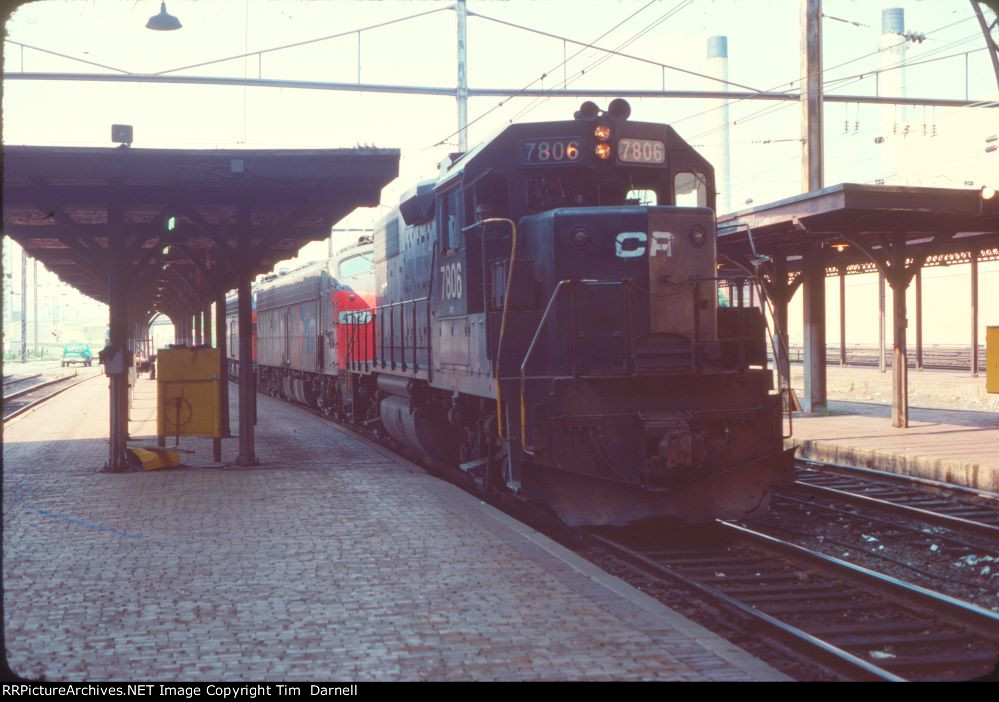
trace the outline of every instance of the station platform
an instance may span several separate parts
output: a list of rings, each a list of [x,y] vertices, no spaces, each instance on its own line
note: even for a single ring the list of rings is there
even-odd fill
[[[183,468],[119,474],[96,473],[107,457],[108,394],[106,377],[83,383],[6,425],[4,440],[4,619],[7,659],[16,674],[62,681],[139,679],[156,680],[782,680],[786,677],[735,646],[481,501],[362,438],[295,407],[264,396],[258,398],[257,452],[262,465],[250,468],[211,464],[211,440],[181,438]],[[135,389],[129,446],[154,445],[155,382],[140,379]],[[224,460],[235,461],[237,440],[224,440]]]
[[[925,371],[909,373],[910,400],[908,429],[892,428],[890,418],[891,375],[872,368],[828,366],[827,373],[828,412],[820,414],[794,414],[793,437],[785,442],[799,446],[798,456],[817,460],[855,465],[917,476],[992,492],[999,493],[999,396],[985,393],[985,376],[972,377],[969,372]],[[802,388],[801,366],[791,365],[792,386],[800,393]]]

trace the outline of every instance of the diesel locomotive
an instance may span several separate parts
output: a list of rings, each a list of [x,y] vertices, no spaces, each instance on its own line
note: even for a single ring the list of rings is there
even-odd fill
[[[434,460],[469,474],[481,491],[507,490],[548,505],[568,525],[626,524],[645,518],[667,516],[693,521],[745,516],[767,508],[773,487],[791,478],[793,450],[782,449],[782,404],[767,366],[765,321],[758,307],[720,303],[719,287],[740,288],[748,279],[720,277],[717,267],[714,169],[668,125],[631,121],[628,103],[615,99],[605,111],[587,101],[570,121],[513,124],[473,150],[444,159],[437,178],[415,186],[373,230],[371,290],[346,279],[337,261],[263,284],[256,292],[257,358],[261,387],[382,433]]]

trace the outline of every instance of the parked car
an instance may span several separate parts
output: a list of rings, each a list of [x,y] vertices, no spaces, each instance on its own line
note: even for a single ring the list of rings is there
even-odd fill
[[[71,364],[78,363],[82,364],[88,367],[92,365],[92,356],[90,348],[87,344],[79,343],[71,343],[64,346],[61,365],[65,367]]]

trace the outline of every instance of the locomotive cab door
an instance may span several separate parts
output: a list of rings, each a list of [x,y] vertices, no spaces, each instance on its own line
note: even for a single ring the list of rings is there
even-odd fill
[[[469,268],[466,248],[462,246],[461,228],[463,220],[461,209],[461,190],[457,186],[438,198],[437,226],[438,238],[438,259],[434,272],[432,308],[436,317],[434,335],[439,343],[435,365],[440,369],[447,366],[459,366],[467,368],[470,362],[468,315]]]

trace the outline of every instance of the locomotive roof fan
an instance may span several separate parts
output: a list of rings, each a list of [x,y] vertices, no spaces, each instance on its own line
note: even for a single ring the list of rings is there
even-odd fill
[[[624,98],[615,98],[609,105],[608,110],[602,111],[593,101],[586,101],[582,103],[579,109],[574,114],[574,119],[590,121],[596,119],[599,115],[609,116],[615,119],[622,120],[627,120],[631,113],[630,105]]]

